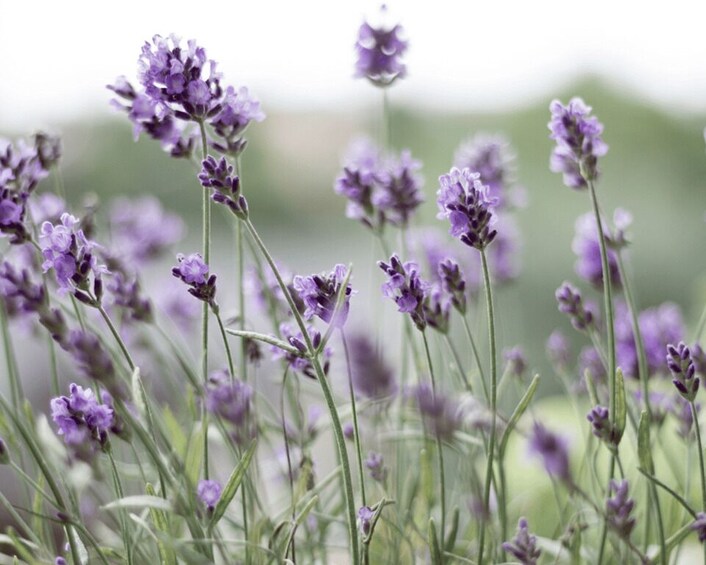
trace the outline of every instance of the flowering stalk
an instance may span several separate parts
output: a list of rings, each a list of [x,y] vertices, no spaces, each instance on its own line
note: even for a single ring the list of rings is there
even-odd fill
[[[489,508],[490,492],[496,437],[497,417],[496,407],[497,403],[497,378],[496,345],[495,326],[492,291],[489,269],[485,249],[480,249],[481,261],[485,290],[488,321],[490,356],[490,406],[492,415],[491,428],[489,440],[483,502],[485,515],[490,516]],[[478,562],[482,563],[483,558],[485,529],[485,519],[481,523],[479,547],[479,557]],[[505,501],[503,496],[500,501]]]
[[[700,427],[697,410],[694,400],[690,400],[690,404],[697,440],[697,446],[699,458],[702,493],[702,507],[706,513],[706,475],[703,452],[703,446],[701,436]]]
[[[251,236],[270,267],[297,323],[303,336],[308,353],[313,356],[311,361],[323,393],[332,422],[334,435],[341,463],[347,512],[349,535],[351,546],[353,564],[358,565],[360,561],[356,521],[356,513],[354,500],[350,465],[346,448],[344,435],[331,389],[305,324],[295,304],[288,287],[284,282],[276,264],[249,218],[242,220]]]

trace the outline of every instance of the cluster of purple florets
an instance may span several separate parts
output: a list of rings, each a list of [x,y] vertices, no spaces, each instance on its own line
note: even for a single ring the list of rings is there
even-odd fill
[[[138,79],[142,90],[138,90],[123,77],[118,78],[115,84],[107,87],[117,94],[120,100],[114,101],[115,105],[126,112],[133,123],[136,138],[143,131],[161,143],[174,157],[190,157],[195,145],[195,139],[199,134],[185,130],[183,122],[191,121],[210,124],[217,137],[210,146],[220,152],[236,155],[244,149],[243,132],[251,121],[261,121],[264,117],[258,102],[253,99],[246,88],[222,87],[221,82],[222,76],[215,61],[208,59],[204,48],[197,45],[195,40],[190,40],[183,46],[180,39],[173,35],[165,38],[156,34],[151,41],[144,44],[138,64]]]
[[[406,66],[401,59],[408,47],[408,43],[403,37],[404,32],[402,27],[398,24],[390,26],[385,23],[373,25],[365,21],[359,29],[358,37],[355,46],[357,57],[355,68],[355,76],[367,79],[378,87],[389,87],[394,81],[406,75]],[[384,5],[381,16],[386,17],[386,12]]]
[[[187,256],[178,253],[177,258],[178,265],[172,268],[172,272],[173,276],[179,279],[189,286],[188,292],[196,298],[206,303],[212,308],[218,308],[215,301],[216,287],[216,274],[209,274],[209,268],[199,253],[194,253]]]
[[[347,283],[348,271],[345,265],[339,264],[329,273],[316,274],[309,276],[294,276],[292,285],[294,289],[305,306],[304,317],[310,319],[316,316],[328,324],[341,328],[345,325],[350,308],[350,299],[353,293],[351,285]]]

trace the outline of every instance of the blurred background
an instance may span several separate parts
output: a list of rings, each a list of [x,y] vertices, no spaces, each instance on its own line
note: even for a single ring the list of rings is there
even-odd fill
[[[554,327],[570,328],[555,306],[554,291],[563,280],[577,281],[571,247],[576,217],[590,209],[588,195],[564,188],[560,176],[549,172],[548,104],[554,98],[583,97],[604,124],[609,153],[601,162],[600,198],[609,215],[618,205],[633,212],[631,263],[639,304],[644,308],[670,299],[683,307],[687,322],[694,327],[706,297],[705,257],[706,165],[703,131],[706,124],[706,44],[703,40],[704,8],[687,1],[670,2],[669,11],[647,11],[643,3],[598,1],[575,8],[557,0],[527,3],[443,1],[433,6],[420,2],[390,2],[391,17],[401,22],[411,45],[406,58],[409,75],[390,89],[392,146],[411,149],[413,156],[423,162],[426,202],[417,221],[446,229],[434,216],[438,176],[449,169],[458,143],[479,132],[502,133],[511,141],[517,156],[517,181],[526,188],[528,205],[517,213],[522,242],[520,279],[498,295],[501,344],[524,344],[532,368],[548,373],[543,344]],[[361,21],[377,12],[378,2],[212,2],[205,9],[184,2],[156,3],[125,1],[115,5],[84,1],[67,3],[0,1],[0,48],[4,54],[0,96],[0,137],[26,136],[41,128],[63,135],[62,176],[69,200],[78,212],[87,192],[106,202],[118,195],[158,194],[169,210],[182,214],[190,230],[181,250],[200,249],[200,189],[191,163],[171,159],[146,137],[134,144],[129,122],[109,108],[110,92],[104,88],[120,74],[134,81],[140,47],[153,35],[175,33],[186,39],[195,38],[219,64],[226,84],[247,85],[261,102],[268,119],[248,129],[249,146],[242,159],[244,186],[255,221],[275,255],[294,271],[305,274],[353,261],[360,308],[354,319],[357,324],[382,303],[378,290],[383,278],[372,263],[381,258],[364,227],[344,217],[345,201],[332,190],[346,147],[355,136],[379,134],[382,99],[380,91],[363,80],[353,78],[354,44]],[[228,273],[233,267],[232,233],[224,218],[216,214],[216,272]],[[235,295],[221,295],[226,307],[235,305]],[[383,306],[393,316],[393,304]]]

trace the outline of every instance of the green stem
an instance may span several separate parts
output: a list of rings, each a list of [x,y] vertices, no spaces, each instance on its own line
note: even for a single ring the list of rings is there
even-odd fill
[[[348,345],[343,328],[340,328],[341,339],[343,344],[348,376],[349,391],[351,402],[351,406],[354,430],[356,451],[361,491],[362,506],[366,506],[365,479],[362,452],[359,429],[357,412],[353,382]]]
[[[128,565],[132,565],[133,561],[132,554],[132,546],[128,530],[125,510],[123,507],[119,512],[122,533]],[[112,447],[108,443],[106,450],[110,464],[114,485],[118,499],[124,498],[124,493],[120,477],[112,452]]]
[[[352,561],[354,565],[358,565],[360,561],[356,520],[350,465],[342,429],[331,389],[326,376],[319,362],[318,355],[314,355],[311,360],[324,396],[332,422],[334,435],[342,467],[342,473],[347,512],[349,534],[352,554]],[[309,353],[313,355],[315,350],[305,324],[291,296],[289,289],[283,280],[275,262],[251,221],[246,218],[245,226],[269,265],[285,297],[304,339]]]
[[[439,474],[440,502],[441,511],[440,522],[440,537],[442,548],[445,542],[445,521],[446,513],[445,472],[442,445],[440,436],[437,432],[435,435],[437,451]],[[426,331],[422,330],[422,334],[425,351],[434,399],[436,398],[436,385],[432,362]]]
[[[703,311],[697,324],[694,339],[695,342],[699,342],[706,326],[706,305]]]
[[[16,359],[10,336],[8,317],[4,301],[0,301],[0,323],[2,330],[2,338],[9,380],[11,395],[15,409],[19,412],[22,405],[22,400],[24,396],[21,383],[17,369]]]
[[[485,250],[481,250],[481,260],[486,299],[486,306],[488,318],[489,343],[490,351],[490,405],[492,416],[491,427],[488,450],[484,494],[484,511],[486,516],[490,516],[489,507],[491,482],[496,438],[497,416],[496,406],[497,402],[497,375],[495,326],[493,300],[489,269]],[[486,519],[481,522],[479,549],[479,564],[483,561],[484,544],[486,527]],[[498,500],[503,501],[500,495]]]
[[[122,353],[126,360],[131,371],[135,370],[136,366],[124,342],[109,316],[102,305],[98,304],[98,309],[105,322],[118,345]]]
[[[702,508],[706,513],[706,475],[704,463],[703,449],[698,414],[694,401],[691,399],[690,403],[697,439],[697,445],[699,458],[702,493]]]
[[[473,389],[471,384],[466,373],[463,368],[461,360],[459,354],[450,337],[448,334],[444,334],[444,337],[447,344],[457,366],[463,382],[463,385],[469,393],[473,394]]]
[[[217,320],[226,353],[231,379],[235,377],[234,365],[232,356],[231,351],[227,337],[224,326],[217,307],[213,307],[212,310]]]
[[[483,368],[480,360],[480,356],[474,339],[466,316],[462,316],[464,328],[471,347],[476,364],[479,372],[481,384],[485,395],[486,401],[490,402],[490,397]]]

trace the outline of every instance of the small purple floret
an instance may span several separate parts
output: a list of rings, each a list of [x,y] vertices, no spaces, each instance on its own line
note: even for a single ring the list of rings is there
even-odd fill
[[[199,499],[204,505],[208,512],[212,512],[221,497],[222,489],[221,485],[216,480],[200,480],[197,486],[197,495]]]
[[[510,541],[506,541],[502,545],[503,550],[509,553],[519,561],[523,565],[536,565],[541,554],[541,550],[537,546],[537,536],[530,534],[527,520],[524,518],[520,518],[516,534],[514,538]]]

